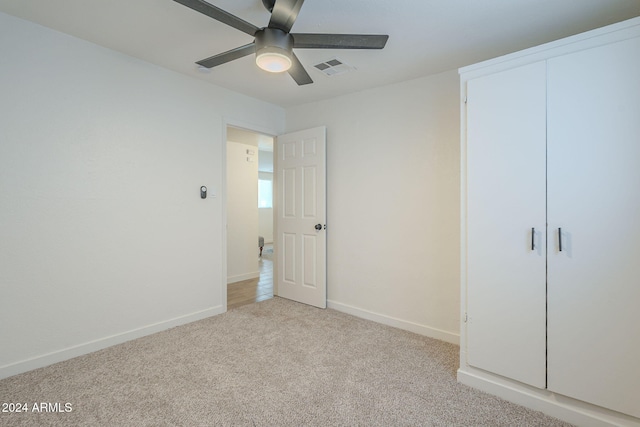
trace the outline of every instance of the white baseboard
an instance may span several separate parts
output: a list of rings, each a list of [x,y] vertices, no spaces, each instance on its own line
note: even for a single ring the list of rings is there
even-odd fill
[[[640,420],[626,415],[550,392],[551,391],[538,389],[469,367],[459,369],[457,374],[458,382],[494,395],[522,406],[539,411],[551,416],[581,427],[609,427],[613,426],[640,427]]]
[[[12,376],[90,353],[112,346],[178,326],[223,313],[226,311],[224,306],[217,306],[208,309],[164,321],[142,327],[122,333],[98,339],[64,349],[7,365],[0,366],[0,379]]]
[[[240,275],[232,276],[228,277],[227,280],[227,284],[230,284],[246,280],[257,278],[260,276],[260,271],[255,271],[257,272],[252,272]]]
[[[334,301],[328,300],[327,305],[329,308],[379,323],[405,330],[425,336],[454,344],[459,345],[459,334],[442,330],[396,318],[380,314]]]

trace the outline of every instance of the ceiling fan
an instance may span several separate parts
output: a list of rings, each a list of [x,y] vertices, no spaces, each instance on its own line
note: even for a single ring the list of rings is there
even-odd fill
[[[173,0],[181,4],[250,35],[255,37],[254,42],[196,62],[200,66],[211,68],[254,53],[256,54],[256,64],[262,69],[272,72],[288,72],[298,85],[303,85],[314,83],[293,51],[293,48],[329,49],[383,49],[389,36],[383,35],[289,33],[305,0],[261,0],[272,15],[267,27],[260,28],[233,15],[203,0]]]

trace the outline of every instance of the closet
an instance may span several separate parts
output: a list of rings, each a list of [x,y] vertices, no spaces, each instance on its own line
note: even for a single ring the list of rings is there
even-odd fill
[[[461,69],[462,109],[462,309],[460,381],[477,385],[484,382],[513,390],[502,392],[517,401],[519,392],[552,405],[559,399],[572,410],[591,417],[595,413],[636,424],[640,417],[640,329],[638,317],[640,301],[640,22],[639,18]]]

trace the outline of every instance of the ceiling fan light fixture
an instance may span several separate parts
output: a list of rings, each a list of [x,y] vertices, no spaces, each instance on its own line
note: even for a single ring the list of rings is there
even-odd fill
[[[278,29],[269,28],[265,28],[255,33],[255,41],[256,63],[260,68],[269,72],[277,73],[286,71],[290,69],[293,63],[292,57],[293,39],[288,33]]]
[[[292,65],[291,57],[289,52],[278,47],[272,46],[268,46],[261,49],[256,52],[256,63],[258,67],[266,71],[274,73],[284,72],[290,69]]]

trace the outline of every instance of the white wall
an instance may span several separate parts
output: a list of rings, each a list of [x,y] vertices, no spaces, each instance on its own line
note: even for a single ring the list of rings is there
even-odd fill
[[[259,150],[259,171],[273,174],[274,170],[274,160],[273,151]]]
[[[273,221],[274,219],[273,215],[274,209],[272,208],[259,208],[259,234],[264,237],[266,243],[273,243],[274,227]],[[263,172],[259,171],[259,179],[264,180],[269,180],[273,182],[273,172]],[[271,152],[259,151],[261,157],[265,154],[271,154],[271,170],[273,170],[273,157]]]
[[[258,241],[258,157],[257,148],[251,145],[228,141],[227,146],[227,283],[232,283],[253,278],[259,277],[258,254],[259,256]],[[255,153],[248,155],[248,151]]]
[[[264,237],[265,244],[273,244],[273,208],[259,208],[259,232],[260,236]]]
[[[226,306],[226,270],[224,256],[224,125],[229,122],[248,124],[274,135],[283,132],[285,110],[175,73],[92,44],[0,13],[0,241],[0,378],[182,323],[222,312]],[[210,197],[200,200],[200,185],[209,187]]]
[[[287,109],[287,132],[323,125],[327,126],[327,190],[328,300],[331,307],[427,335],[457,343],[459,334],[459,84],[457,71],[445,73],[324,101]]]

